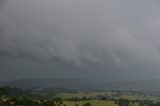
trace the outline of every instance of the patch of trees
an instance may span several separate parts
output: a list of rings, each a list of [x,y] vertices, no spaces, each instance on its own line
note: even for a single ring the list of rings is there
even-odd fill
[[[13,97],[18,96],[27,95],[31,95],[30,91],[26,91],[15,87],[13,88],[6,86],[2,87],[0,87],[0,96],[15,96]]]
[[[82,98],[76,97],[72,97],[74,98],[67,99],[67,101],[81,101],[92,100],[91,98],[83,96]]]
[[[117,104],[119,106],[130,106],[130,101],[126,99],[118,99],[120,100],[115,100],[115,104]]]
[[[82,105],[84,106],[91,106],[93,105],[89,102],[88,102],[84,104]]]
[[[156,102],[149,100],[143,100],[145,101],[140,101],[139,104],[139,106],[160,106],[160,102]]]

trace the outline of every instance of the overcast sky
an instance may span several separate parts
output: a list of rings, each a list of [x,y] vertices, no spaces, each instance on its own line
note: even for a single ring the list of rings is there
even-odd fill
[[[134,80],[157,79],[160,77],[160,0],[1,0],[0,3],[0,81],[27,78],[80,78],[97,79],[105,81],[112,80],[110,81],[119,80]]]

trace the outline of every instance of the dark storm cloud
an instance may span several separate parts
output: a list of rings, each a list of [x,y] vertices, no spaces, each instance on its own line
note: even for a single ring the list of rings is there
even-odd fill
[[[157,0],[151,0],[153,1],[145,0],[123,0],[119,1],[115,0],[48,0],[6,0],[2,10],[0,12],[0,54],[8,56],[28,58],[42,61],[59,60],[68,63],[74,63],[79,65],[89,63],[107,64],[108,65],[120,67],[126,67],[132,63],[140,63],[149,62],[154,63],[160,62],[160,47],[159,49],[160,41],[160,29],[160,6]]]
[[[4,0],[0,0],[0,5],[2,5],[3,1]]]

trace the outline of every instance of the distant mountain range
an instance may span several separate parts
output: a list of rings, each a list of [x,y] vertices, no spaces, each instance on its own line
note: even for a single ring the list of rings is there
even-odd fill
[[[153,92],[157,91],[160,92],[160,80],[147,80],[145,81],[128,81],[114,82],[102,83],[98,84],[98,88],[99,87],[103,89],[111,90],[115,90],[126,91],[126,90],[133,91]]]
[[[32,89],[39,90],[51,88],[58,89],[65,89],[82,90],[122,90],[139,91],[160,91],[160,80],[156,80],[140,81],[129,81],[113,82],[99,83],[95,83],[91,81],[89,81],[78,79],[22,79],[20,80],[19,80],[3,82],[0,83],[0,86],[7,86],[20,88],[25,89]]]
[[[20,79],[22,80],[9,81],[5,82],[1,82],[0,85],[0,86],[4,86],[15,87],[25,89],[39,89],[54,88],[58,89],[59,87],[59,89],[63,88],[68,89],[84,89],[89,88],[89,86],[95,85],[90,82],[85,80],[75,79]]]

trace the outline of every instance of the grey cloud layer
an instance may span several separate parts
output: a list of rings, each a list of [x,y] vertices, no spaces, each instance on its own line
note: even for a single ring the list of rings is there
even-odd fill
[[[96,63],[105,64],[113,66],[124,67],[131,63],[146,62],[160,62],[160,55],[159,51],[160,41],[160,29],[160,6],[159,1],[155,0],[133,0],[123,0],[119,1],[115,0],[44,0],[6,0],[3,4],[0,13],[0,54],[8,56],[21,57],[44,61],[57,60],[69,63],[74,63],[79,65],[89,63]]]

